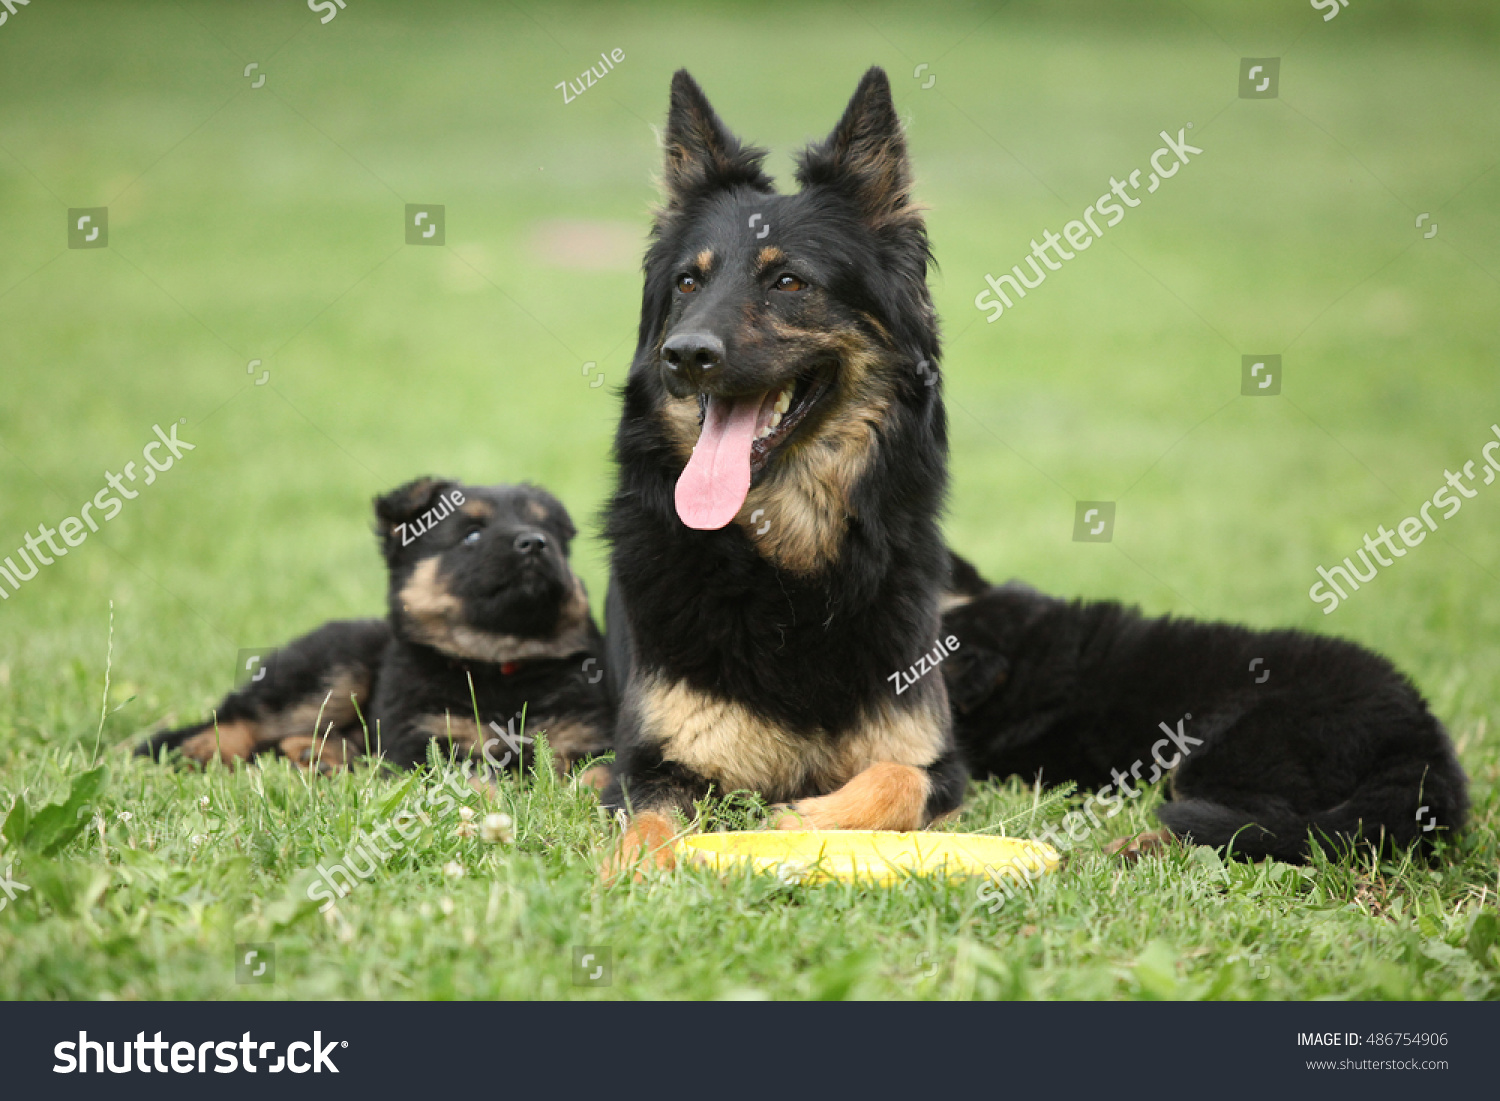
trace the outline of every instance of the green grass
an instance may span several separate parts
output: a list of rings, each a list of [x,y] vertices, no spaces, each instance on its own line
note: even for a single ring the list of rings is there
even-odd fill
[[[81,831],[49,854],[42,838],[5,840],[0,871],[31,887],[0,911],[0,997],[172,997],[1494,997],[1500,765],[1500,492],[1493,487],[1329,617],[1306,596],[1316,572],[1416,509],[1500,424],[1494,317],[1500,302],[1500,96],[1495,19],[1475,4],[1351,6],[1329,25],[1303,3],[1090,4],[857,6],[437,6],[354,0],[326,27],[298,4],[86,3],[22,7],[0,30],[0,558],[43,522],[56,527],[170,421],[197,447],[89,540],[0,603],[0,808],[54,804],[102,757],[109,772]],[[1025,896],[992,913],[973,883],[878,890],[719,880],[692,870],[606,893],[593,872],[612,830],[588,796],[556,784],[504,785],[494,798],[517,822],[511,845],[458,836],[454,808],[325,916],[305,898],[309,871],[391,813],[406,780],[367,772],[312,783],[282,767],[191,774],[142,764],[123,752],[150,729],[201,715],[227,688],[236,652],[381,607],[384,581],[369,532],[369,497],[421,472],[548,484],[585,530],[574,557],[598,604],[606,583],[596,512],[609,484],[608,445],[639,303],[638,262],[669,72],[688,64],[731,126],[773,150],[772,172],[788,175],[787,150],[828,131],[864,66],[891,70],[941,268],[934,276],[953,438],[949,539],[991,575],[1168,612],[1340,633],[1389,654],[1416,679],[1453,733],[1474,783],[1474,826],[1434,865],[1227,866],[1201,850],[1120,866],[1097,843],[1152,821],[1144,799]],[[985,276],[1016,264],[1045,227],[1057,231],[1188,122],[1203,154],[993,326],[972,305]],[[1026,833],[1066,812],[1017,784],[977,786],[957,827]],[[1239,398],[1240,354],[1275,352],[1287,365],[1281,398]],[[403,203],[446,204],[446,248],[401,245]],[[1239,56],[1282,56],[1280,100],[1237,99]],[[67,208],[110,206],[109,249],[65,249]],[[234,983],[234,944],[270,941],[278,949],[275,986]],[[1113,543],[1071,541],[1078,499],[1119,501]],[[615,46],[627,59],[570,105],[552,87]],[[574,988],[572,946],[610,946],[613,986]],[[586,264],[551,245],[557,222],[582,223]],[[939,79],[928,91],[909,75],[923,61]]]

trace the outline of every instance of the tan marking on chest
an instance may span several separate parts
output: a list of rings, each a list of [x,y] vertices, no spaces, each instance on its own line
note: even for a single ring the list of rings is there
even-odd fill
[[[925,703],[919,711],[901,711],[887,704],[876,708],[848,731],[835,736],[821,730],[803,734],[788,729],[740,704],[678,682],[644,679],[630,689],[635,696],[644,736],[658,746],[663,756],[714,782],[722,793],[737,790],[756,791],[772,801],[830,793],[873,764],[886,762],[924,768],[937,760],[948,744],[948,715]]]

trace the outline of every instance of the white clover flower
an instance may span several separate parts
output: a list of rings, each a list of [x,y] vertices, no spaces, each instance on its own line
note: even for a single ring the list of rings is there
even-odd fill
[[[513,840],[513,822],[510,816],[503,813],[492,813],[485,816],[480,827],[480,833],[483,840],[489,843],[508,843]]]
[[[475,811],[471,808],[466,806],[459,808],[458,813],[461,820],[465,822],[472,821],[475,816]]]
[[[452,899],[445,896],[439,901],[439,907],[442,913],[446,916],[451,916],[456,909],[456,905]]]
[[[115,818],[122,823],[128,823],[132,820],[134,816],[132,812],[122,811],[117,813]]]
[[[444,865],[442,871],[445,876],[451,878],[461,878],[466,874],[463,866],[455,861],[451,861]]]

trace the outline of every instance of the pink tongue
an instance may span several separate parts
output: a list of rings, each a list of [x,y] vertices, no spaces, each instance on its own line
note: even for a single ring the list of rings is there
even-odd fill
[[[736,399],[709,398],[701,434],[692,456],[676,484],[675,503],[679,517],[688,527],[700,530],[718,530],[731,522],[743,505],[749,489],[751,450],[762,400],[761,396]]]

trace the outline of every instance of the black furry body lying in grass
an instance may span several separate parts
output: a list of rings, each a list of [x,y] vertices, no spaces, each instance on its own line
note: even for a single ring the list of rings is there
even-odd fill
[[[1167,775],[1167,799],[1156,815],[1173,835],[1254,858],[1307,860],[1310,837],[1335,850],[1356,843],[1389,850],[1446,836],[1464,826],[1468,785],[1446,732],[1414,685],[1387,660],[1351,642],[1290,630],[1258,631],[1228,624],[1148,617],[1113,602],[1060,601],[1015,582],[992,588],[966,563],[958,559],[943,628],[960,639],[959,651],[943,662],[960,742],[975,776],[1017,776],[1046,783],[1075,782],[1084,793],[1112,787],[1112,799]]]
[[[883,71],[869,71],[830,138],[800,155],[797,193],[780,194],[760,166],[765,153],[739,144],[685,71],[674,77],[666,134],[665,196],[646,261],[642,317],[615,447],[619,480],[607,513],[612,567],[608,609],[610,676],[622,699],[614,779],[605,803],[636,813],[621,852],[654,851],[658,864],[671,862],[666,840],[704,795],[744,789],[794,806],[783,822],[817,828],[917,828],[959,805],[965,784],[941,678],[932,675],[900,694],[888,679],[933,647],[939,628],[938,595],[948,567],[936,520],[946,484],[947,440],[937,369],[938,333],[926,282],[928,243],[920,213],[911,200],[905,143]]]
[[[155,735],[139,752],[156,756],[171,748],[196,761],[242,759],[270,751],[324,771],[373,752],[404,768],[426,761],[429,745],[502,768],[529,764],[533,736],[544,731],[559,768],[608,749],[611,717],[602,682],[602,639],[592,620],[582,584],[570,569],[566,552],[575,530],[565,508],[548,493],[530,486],[474,487],[424,477],[376,500],[377,531],[389,573],[388,618],[330,622],[270,654],[254,679],[227,695],[210,720]]]

